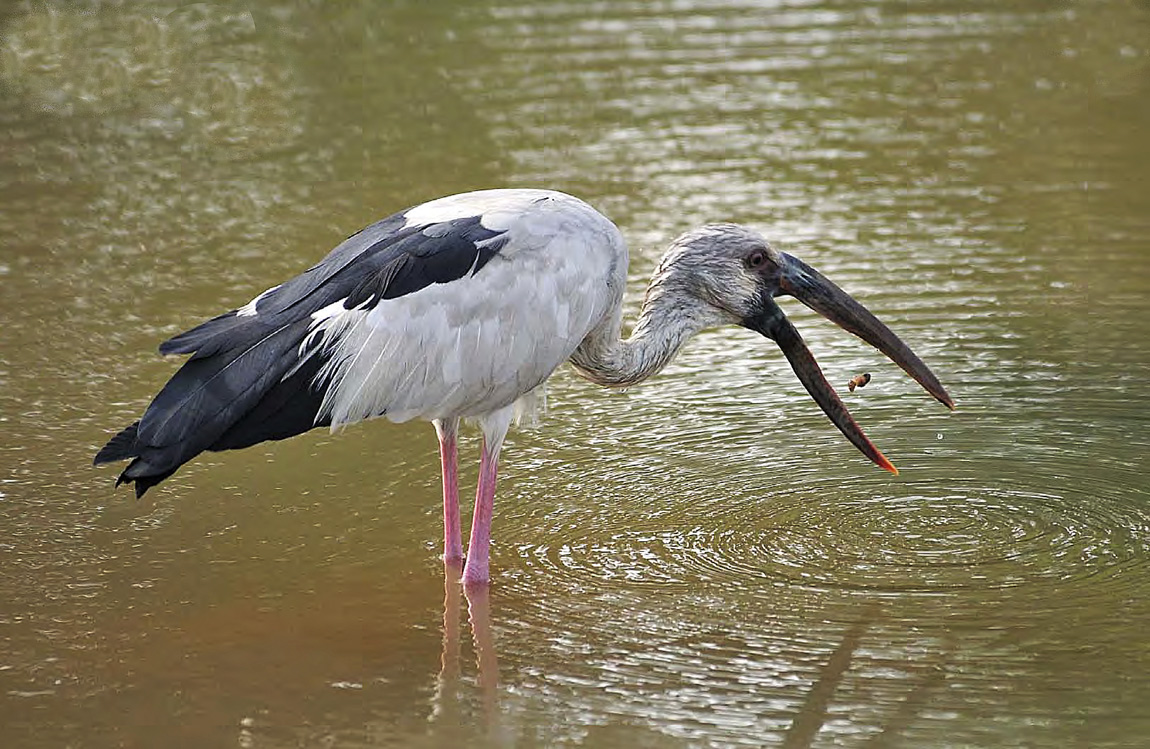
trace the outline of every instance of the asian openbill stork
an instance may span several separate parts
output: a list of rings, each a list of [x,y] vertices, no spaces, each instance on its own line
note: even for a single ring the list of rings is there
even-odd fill
[[[505,188],[448,196],[396,213],[352,235],[306,272],[160,345],[160,353],[191,355],[138,420],[111,439],[95,458],[95,464],[132,458],[116,483],[133,483],[138,497],[204,450],[233,449],[384,415],[396,423],[418,418],[431,421],[438,435],[442,462],[446,562],[463,562],[458,501],[456,437],[461,418],[475,419],[483,434],[480,470],[464,579],[469,586],[488,582],[490,530],[499,451],[513,417],[532,406],[542,384],[565,360],[590,381],[607,386],[632,386],[662,369],[691,336],[704,329],[729,323],[759,332],[779,345],[803,385],[838,429],[873,462],[892,473],[897,470],[866,437],[827,381],[799,334],[773,299],[789,294],[883,352],[948,408],[954,403],[933,373],[896,335],[852,297],[805,263],[773,248],[755,231],[733,224],[706,225],[674,239],[655,271],[631,336],[622,339],[622,302],[628,264],[627,248],[616,225],[581,200],[556,191]]]

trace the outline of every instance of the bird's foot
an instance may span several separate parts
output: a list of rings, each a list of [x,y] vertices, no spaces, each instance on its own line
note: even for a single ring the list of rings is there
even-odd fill
[[[480,564],[472,559],[466,566],[463,573],[462,580],[464,587],[469,590],[483,588],[487,588],[490,583],[489,571],[487,564]]]
[[[458,547],[445,549],[442,559],[445,565],[457,568],[461,571],[463,570],[465,559],[461,545]]]

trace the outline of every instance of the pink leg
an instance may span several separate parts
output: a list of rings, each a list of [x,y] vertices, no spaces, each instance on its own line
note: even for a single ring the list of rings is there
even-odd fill
[[[494,448],[489,448],[486,438],[483,444],[477,491],[466,565],[463,580],[465,586],[486,585],[489,581],[489,557],[494,496],[496,485],[499,452],[502,440],[496,442]]]
[[[439,439],[442,473],[444,522],[444,551],[443,558],[446,564],[459,565],[463,562],[463,553],[461,537],[461,526],[458,489],[458,473],[457,440],[458,419],[451,419],[443,421],[437,420],[434,423]]]

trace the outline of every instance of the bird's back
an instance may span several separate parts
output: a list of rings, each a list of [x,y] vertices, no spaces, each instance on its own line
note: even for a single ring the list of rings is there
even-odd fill
[[[463,215],[481,215],[482,226],[499,233],[502,246],[481,269],[448,283],[438,284],[361,311],[339,310],[316,326],[333,344],[321,378],[328,384],[323,411],[337,425],[384,414],[394,421],[480,415],[510,404],[539,385],[568,358],[586,335],[619,307],[626,270],[626,250],[616,226],[581,201],[561,193],[531,190],[500,190],[466,194],[427,203],[408,213],[410,220],[436,223]]]

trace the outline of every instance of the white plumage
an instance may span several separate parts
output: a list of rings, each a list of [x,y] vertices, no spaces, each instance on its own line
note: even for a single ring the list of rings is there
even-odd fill
[[[656,271],[631,337],[622,339],[622,297],[627,271],[627,249],[615,225],[581,200],[552,190],[484,190],[441,198],[392,215],[348,238],[311,269],[256,296],[248,303],[163,343],[161,352],[191,355],[137,422],[115,435],[96,457],[96,463],[132,458],[117,482],[135,482],[138,496],[203,450],[225,450],[292,436],[317,426],[338,426],[380,416],[399,422],[417,418],[432,421],[439,436],[444,478],[445,561],[462,562],[457,480],[456,436],[461,418],[475,418],[485,438],[464,581],[470,584],[486,583],[496,469],[501,446],[515,412],[531,411],[540,388],[555,369],[569,359],[584,377],[604,385],[632,385],[660,370],[691,335],[707,327],[735,323],[776,340],[804,385],[834,423],[865,454],[885,469],[895,470],[856,425],[773,297],[789,293],[886,353],[945,405],[953,404],[930,370],[884,325],[838,287],[792,256],[775,251],[755,232],[730,224],[709,225],[676,238]]]
[[[373,309],[345,309],[338,302],[313,315],[315,329],[322,331],[327,361],[321,375],[325,393],[323,411],[335,426],[385,414],[391,421],[481,416],[512,404],[538,387],[619,304],[625,279],[626,247],[616,227],[584,203],[562,193],[528,190],[498,190],[439,199],[408,213],[408,224],[441,223],[472,215],[482,216],[481,225],[506,237],[506,244],[479,273],[468,274],[448,284],[431,285],[415,293],[380,301]]]

